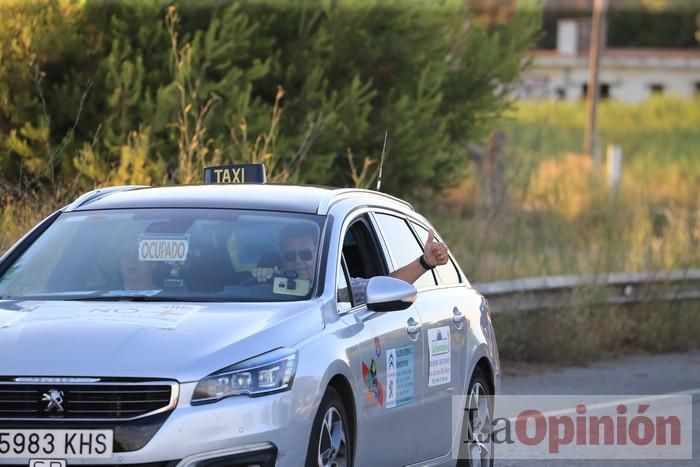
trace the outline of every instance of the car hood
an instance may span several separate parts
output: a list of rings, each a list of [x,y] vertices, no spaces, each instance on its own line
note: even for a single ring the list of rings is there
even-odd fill
[[[319,302],[267,303],[161,303],[46,301],[0,301],[0,376],[39,376],[173,378],[181,382],[196,381],[209,374],[233,364],[276,348],[292,346],[324,328]]]

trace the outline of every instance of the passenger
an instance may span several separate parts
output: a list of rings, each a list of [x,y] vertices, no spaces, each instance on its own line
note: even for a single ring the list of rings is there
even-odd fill
[[[140,260],[138,251],[139,245],[138,238],[135,237],[128,240],[118,251],[118,257],[122,281],[122,286],[124,290],[153,290],[158,289],[153,280],[154,262]]]

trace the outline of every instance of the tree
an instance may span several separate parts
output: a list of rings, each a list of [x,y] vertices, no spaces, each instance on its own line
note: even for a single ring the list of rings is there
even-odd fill
[[[230,1],[176,2],[171,10],[159,0],[17,2],[0,5],[0,169],[9,187],[23,182],[36,188],[61,180],[90,185],[138,180],[155,183],[197,182],[202,163],[262,160],[275,165],[276,180],[335,185],[370,185],[387,128],[391,147],[384,168],[384,189],[408,197],[427,195],[457,182],[468,166],[466,143],[483,135],[490,122],[510,103],[510,90],[527,61],[523,57],[538,32],[539,11],[512,8],[509,21],[493,23],[475,20],[461,1],[310,0],[302,2]]]

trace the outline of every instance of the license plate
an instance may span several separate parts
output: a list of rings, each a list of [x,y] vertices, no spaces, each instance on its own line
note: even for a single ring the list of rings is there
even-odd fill
[[[0,429],[0,459],[9,458],[49,458],[68,459],[91,458],[111,458],[113,449],[113,430],[42,430],[18,429],[8,430]],[[45,465],[41,467],[50,467]]]
[[[60,459],[31,459],[29,463],[29,467],[66,467],[66,460]]]

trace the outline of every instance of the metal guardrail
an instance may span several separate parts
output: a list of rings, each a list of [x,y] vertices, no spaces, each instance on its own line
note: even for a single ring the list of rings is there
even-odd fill
[[[473,287],[486,297],[493,313],[537,311],[572,308],[580,306],[637,304],[648,302],[667,302],[700,299],[700,268],[667,272],[645,273],[616,273],[580,276],[552,276],[474,284]]]

